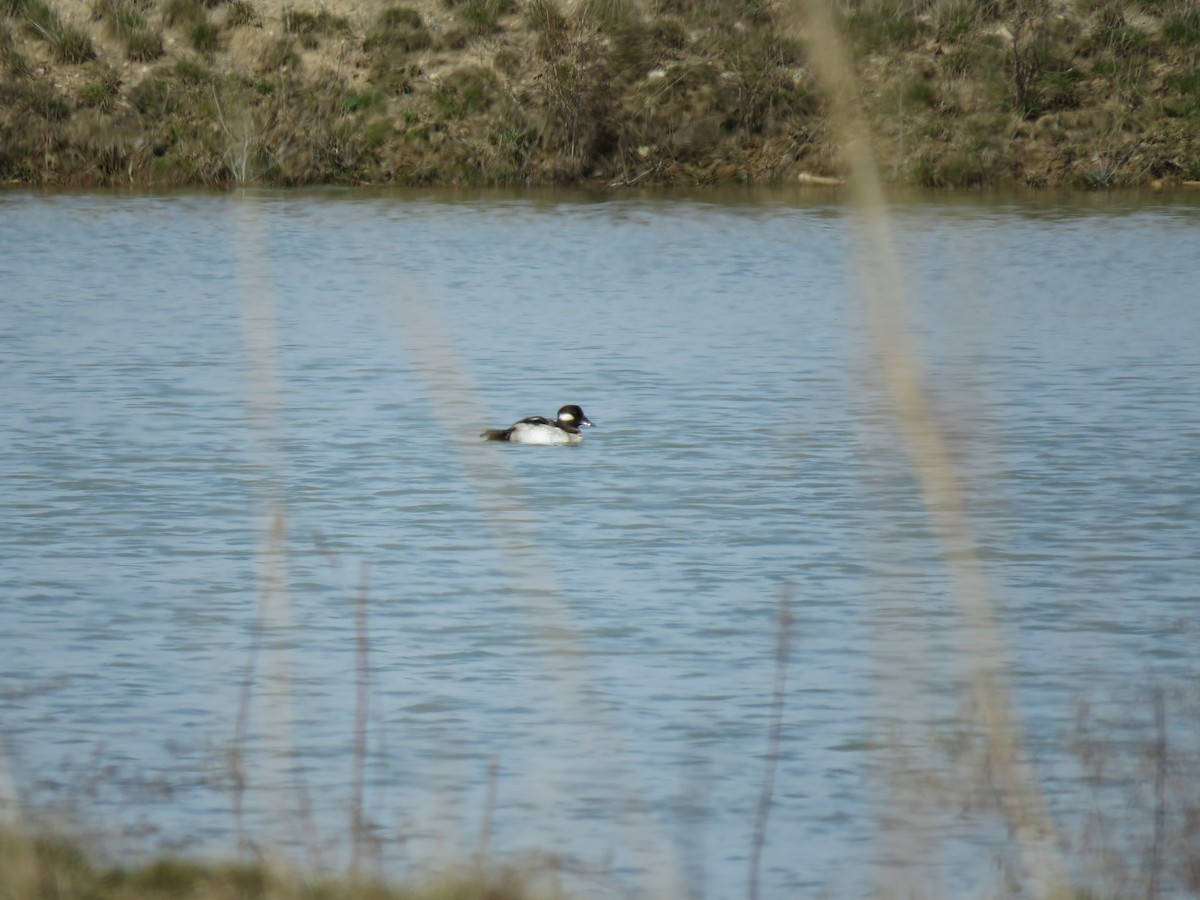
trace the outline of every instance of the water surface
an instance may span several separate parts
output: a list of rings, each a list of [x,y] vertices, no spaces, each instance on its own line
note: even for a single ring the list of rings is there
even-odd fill
[[[854,215],[835,198],[774,195],[636,197],[255,192],[237,195],[17,194],[0,194],[0,698],[0,734],[21,802],[31,810],[61,809],[123,847],[163,843],[196,852],[228,852],[242,827],[322,865],[346,864],[353,804],[360,611],[369,637],[364,811],[392,872],[486,848],[497,858],[528,850],[564,855],[606,890],[676,885],[714,899],[743,894],[771,721],[780,595],[790,596],[794,625],[779,763],[763,861],[763,896],[861,896],[870,885],[987,886],[1002,828],[957,817],[933,796],[905,814],[888,784],[898,746],[938,767],[933,738],[953,732],[973,664],[956,594],[891,419],[858,293]],[[1162,199],[1021,202],[957,198],[906,202],[893,210],[913,333],[933,402],[955,455],[1035,772],[1064,828],[1077,824],[1090,802],[1070,750],[1078,700],[1137,702],[1140,689],[1194,684],[1200,563],[1199,205]],[[478,432],[578,402],[597,425],[578,449],[481,445]],[[248,789],[232,790],[227,750],[246,747]]]

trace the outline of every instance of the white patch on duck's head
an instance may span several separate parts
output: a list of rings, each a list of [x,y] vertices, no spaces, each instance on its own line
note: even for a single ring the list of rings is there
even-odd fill
[[[558,415],[558,421],[574,422],[575,418],[574,414],[569,411],[563,410]]]

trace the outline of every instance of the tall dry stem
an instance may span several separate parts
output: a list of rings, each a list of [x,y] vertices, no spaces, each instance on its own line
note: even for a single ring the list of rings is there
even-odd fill
[[[266,245],[255,201],[247,197],[239,209],[241,238],[238,242],[243,291],[243,335],[248,366],[248,401],[251,434],[259,469],[263,521],[267,523],[259,555],[259,606],[256,625],[263,633],[265,656],[261,724],[264,739],[259,768],[263,789],[272,807],[277,842],[298,823],[290,808],[296,774],[292,732],[292,689],[290,652],[282,638],[291,628],[287,575],[287,512],[282,473],[279,370],[273,289],[263,263]],[[241,790],[255,787],[246,783]],[[248,684],[253,684],[251,668]]]
[[[620,744],[620,732],[597,707],[588,660],[565,598],[565,593],[528,525],[532,519],[511,468],[495,451],[496,446],[481,442],[457,445],[459,469],[478,500],[482,520],[491,524],[496,541],[508,563],[508,578],[525,603],[531,628],[542,644],[544,662],[589,749],[589,761],[607,783],[624,786],[618,823],[627,835],[627,844],[651,882],[645,891],[648,895],[672,897],[684,896],[682,874],[674,850],[655,823],[653,813],[643,804]],[[463,362],[428,300],[410,290],[396,297],[393,286],[391,310],[402,344],[437,408],[456,411],[452,418],[458,421],[487,421]]]
[[[1006,683],[1006,662],[971,533],[970,522],[952,459],[933,411],[906,322],[903,272],[892,236],[883,188],[846,43],[838,32],[827,0],[793,0],[795,21],[802,24],[814,66],[830,97],[831,127],[841,147],[849,173],[850,198],[857,218],[857,250],[862,293],[874,354],[909,462],[916,476],[927,514],[934,526],[964,623],[959,634],[963,659],[971,661],[972,693],[986,744],[991,776],[997,784],[1001,809],[1017,841],[1035,892],[1046,897],[1066,885],[1065,869],[1054,846],[1054,831],[1038,786],[1022,758],[1022,738]]]
[[[489,760],[487,770],[487,789],[479,837],[475,854],[476,866],[481,869],[486,862],[494,825],[494,820],[498,797],[500,767],[499,760],[494,757]]]

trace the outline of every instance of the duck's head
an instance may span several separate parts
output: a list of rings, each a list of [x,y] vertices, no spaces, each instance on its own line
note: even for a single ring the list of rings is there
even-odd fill
[[[587,418],[580,406],[576,405],[567,405],[560,408],[557,414],[557,422],[560,426],[567,427],[577,428],[585,426],[589,427],[593,427],[593,423]]]

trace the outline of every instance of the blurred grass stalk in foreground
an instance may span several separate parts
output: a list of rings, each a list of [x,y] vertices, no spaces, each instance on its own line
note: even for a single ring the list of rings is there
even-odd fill
[[[288,518],[282,454],[281,398],[274,291],[257,201],[249,196],[239,206],[238,260],[243,297],[243,336],[247,369],[247,387],[252,443],[257,459],[261,494],[256,514],[265,525],[258,557],[258,606],[229,759],[229,773],[233,784],[235,825],[240,846],[271,851],[282,844],[304,838],[295,829],[312,822],[291,808],[304,795],[289,789],[295,761],[292,726],[291,625],[287,562]],[[255,760],[246,759],[252,687],[260,653],[265,653],[265,685],[258,721],[264,738]],[[245,825],[245,801],[247,789],[262,790],[272,806],[269,823],[274,832],[250,838]]]
[[[558,692],[560,713],[586,741],[588,762],[602,783],[621,786],[616,823],[621,840],[644,874],[643,888],[650,897],[687,897],[682,866],[673,847],[642,798],[646,795],[633,773],[624,744],[624,736],[602,707],[587,649],[574,622],[564,589],[529,525],[535,520],[510,465],[483,442],[455,440],[448,434],[458,472],[470,486],[506,563],[508,581],[516,588],[526,611],[530,630],[543,647],[542,661]],[[387,302],[386,317],[394,329],[398,344],[419,375],[435,409],[455,411],[445,418],[450,422],[482,422],[488,419],[478,399],[480,395],[445,323],[439,318],[429,296],[399,273],[388,285],[380,284],[376,294]]]
[[[997,633],[987,586],[981,572],[954,466],[936,419],[907,326],[903,271],[894,244],[881,177],[872,153],[867,124],[845,42],[835,24],[829,0],[790,0],[789,12],[807,38],[812,63],[831,100],[830,123],[848,166],[850,198],[857,221],[857,260],[875,364],[879,368],[896,427],[923,496],[925,508],[938,537],[956,601],[962,613],[959,637],[962,658],[971,661],[971,697],[982,735],[999,806],[1016,841],[1035,896],[1053,896],[1067,886],[1066,872],[1055,846],[1055,832],[1034,777],[1023,760],[1023,738],[1011,706],[1004,649]],[[905,806],[894,798],[887,821],[903,823]],[[883,840],[905,839],[888,828]]]
[[[261,483],[258,514],[264,529],[259,557],[259,603],[229,764],[239,845],[272,859],[287,845],[316,849],[319,839],[298,780],[292,731],[291,626],[287,588],[288,524],[274,291],[256,198],[248,194],[242,203],[239,244],[243,291],[243,323],[251,424]],[[654,896],[685,897],[680,866],[670,843],[655,824],[629,769],[620,734],[599,707],[588,661],[559,584],[527,525],[533,519],[506,463],[480,445],[452,440],[457,468],[473,490],[508,564],[508,576],[527,606],[531,630],[545,649],[543,660],[560,693],[563,716],[588,740],[589,760],[606,783],[626,786],[618,809],[625,847],[637,858]],[[413,364],[436,408],[458,411],[450,421],[485,421],[465,365],[428,298],[400,272],[376,291],[400,349]],[[361,807],[367,709],[365,693],[370,677],[365,629],[368,599],[363,579],[356,602],[356,743],[351,803],[351,875],[363,861],[364,839],[371,828]],[[268,798],[267,829],[251,836],[245,824],[252,813],[245,800],[251,792]],[[261,700],[253,703],[260,654],[265,655]],[[262,741],[250,741],[252,705]],[[247,758],[245,748],[253,743],[260,748],[253,759]],[[495,778],[501,761],[491,760],[489,778]],[[490,829],[491,809],[484,811],[484,829]],[[488,844],[486,830],[479,846]]]

